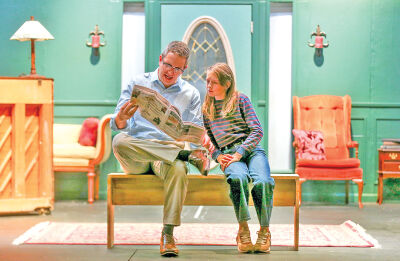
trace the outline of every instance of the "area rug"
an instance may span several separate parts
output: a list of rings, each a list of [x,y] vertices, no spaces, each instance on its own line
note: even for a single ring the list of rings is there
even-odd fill
[[[91,244],[95,245],[106,244],[107,230],[106,223],[73,223],[43,222],[36,225],[14,240],[13,244],[17,245],[22,244],[64,244],[68,245],[85,244]],[[365,232],[363,228],[351,221],[347,221],[339,225],[312,225],[300,224],[299,245],[303,247],[378,247],[379,245],[377,241]],[[237,231],[237,224],[215,224],[192,223],[188,224],[183,224],[175,229],[174,235],[177,239],[177,244],[182,245],[236,245],[235,239]],[[161,231],[162,225],[158,223],[117,223],[115,226],[115,245],[158,245]],[[272,236],[272,246],[293,246],[294,234],[293,225],[287,224],[272,224],[270,228]],[[250,224],[250,228],[254,243],[255,242],[259,226],[255,224]]]

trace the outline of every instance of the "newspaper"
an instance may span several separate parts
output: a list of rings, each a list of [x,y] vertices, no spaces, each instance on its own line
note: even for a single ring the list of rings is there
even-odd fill
[[[191,122],[184,122],[181,117],[179,109],[174,106],[158,92],[143,86],[135,85],[132,92],[131,99],[133,101],[138,105],[141,116],[153,124],[162,131],[177,141],[185,141],[200,145],[202,144],[201,140],[205,133],[205,129],[203,127]]]

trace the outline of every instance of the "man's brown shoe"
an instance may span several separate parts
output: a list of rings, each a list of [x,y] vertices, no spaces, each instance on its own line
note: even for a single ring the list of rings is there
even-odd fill
[[[190,154],[188,158],[188,162],[195,166],[200,172],[202,175],[207,176],[209,171],[210,165],[210,160],[207,156],[207,155],[206,151],[202,150],[193,150],[191,154]]]
[[[265,230],[265,231],[260,230],[260,231],[257,232],[258,236],[256,243],[254,246],[254,251],[257,253],[270,253],[271,238],[271,234],[270,232]]]
[[[239,252],[244,253],[248,253],[253,251],[253,245],[251,241],[250,232],[251,231],[242,231],[238,233],[236,238],[238,249]]]
[[[175,244],[175,240],[173,236],[174,235],[162,234],[160,242],[160,254],[163,256],[176,256],[179,254],[179,250],[177,248]]]

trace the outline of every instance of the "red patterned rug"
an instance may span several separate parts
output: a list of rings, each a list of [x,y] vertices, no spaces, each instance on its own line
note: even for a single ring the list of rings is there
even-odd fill
[[[78,244],[106,244],[107,227],[105,223],[63,223],[43,222],[36,225],[14,240],[13,244],[17,245],[22,244],[69,244],[73,245]],[[300,224],[300,246],[307,247],[379,247],[378,242],[365,232],[363,228],[351,221],[347,221],[340,225],[306,225]],[[174,235],[177,239],[177,244],[184,245],[236,245],[235,239],[237,231],[237,224],[212,224],[193,223],[189,224],[183,224],[175,229]],[[162,225],[158,223],[117,223],[115,226],[115,245],[158,245],[161,231]],[[292,246],[294,237],[293,232],[293,225],[285,224],[272,224],[270,228],[272,236],[272,246]],[[253,240],[254,243],[257,235],[256,232],[259,226],[255,224],[250,224]]]

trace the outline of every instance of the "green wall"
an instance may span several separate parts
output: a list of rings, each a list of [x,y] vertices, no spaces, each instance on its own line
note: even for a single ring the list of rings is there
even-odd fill
[[[376,201],[378,158],[377,148],[382,144],[381,138],[400,138],[400,87],[398,80],[400,73],[400,0],[355,0],[351,1],[341,0],[300,0],[294,1],[293,8],[293,52],[293,95],[304,96],[317,94],[350,95],[353,103],[352,116],[352,138],[360,143],[359,156],[364,173],[364,186],[363,201]],[[344,182],[315,182],[303,183],[303,199],[307,201],[328,201],[340,203],[344,202]],[[306,43],[309,39],[310,33],[315,30],[318,23],[325,32],[330,46],[323,51],[323,60],[314,59],[314,49],[307,47]],[[386,180],[384,188],[384,199],[398,200],[400,195],[400,180]],[[351,188],[353,202],[357,196],[357,188],[355,184]]]
[[[81,123],[86,117],[100,117],[105,114],[113,112],[120,93],[121,79],[121,45],[123,2],[106,0],[69,0],[65,1],[57,0],[14,0],[10,1],[0,0],[0,20],[2,24],[0,30],[0,76],[17,76],[30,73],[30,42],[9,41],[9,39],[22,24],[32,16],[37,20],[54,36],[54,40],[35,43],[37,73],[54,79],[54,122]],[[55,177],[55,189],[56,199],[87,199],[87,177],[82,173],[64,173],[56,172]],[[100,48],[99,56],[92,55],[92,48],[86,47],[86,41],[90,32],[94,30],[96,23],[105,34],[106,46]],[[113,156],[101,167],[101,196],[105,199],[106,187],[106,173],[120,170]]]
[[[381,144],[381,138],[399,138],[400,120],[400,87],[398,81],[400,73],[400,0],[295,0],[280,2],[293,2],[293,95],[302,96],[317,94],[351,95],[353,103],[352,118],[352,128],[353,138],[360,143],[360,156],[365,181],[363,201],[376,201],[377,181],[377,149]],[[12,1],[0,1],[0,19],[2,23],[0,30],[0,76],[17,76],[30,71],[30,50],[28,42],[9,41],[10,36],[33,14],[54,36],[55,40],[36,43],[36,64],[38,73],[54,79],[55,122],[81,123],[84,118],[112,113],[120,92],[121,66],[121,45],[123,0],[70,0],[66,1],[36,0],[16,0]],[[146,20],[146,70],[155,69],[161,45],[161,5],[193,3],[200,4],[251,4],[254,29],[252,44],[252,97],[257,97],[256,110],[263,122],[264,129],[268,129],[267,123],[268,93],[268,50],[269,0],[229,1],[173,1],[145,0]],[[309,181],[303,184],[303,200],[344,204],[344,182],[332,181]],[[56,199],[87,199],[86,176],[73,173],[55,173]],[[322,57],[315,57],[313,48],[306,46],[311,32],[315,30],[318,23],[326,33],[330,46],[324,49]],[[100,48],[100,57],[93,57],[91,48],[85,46],[86,39],[96,24],[105,32],[107,46]],[[120,170],[116,159],[112,156],[101,168],[100,197],[106,198],[106,173]],[[396,180],[386,180],[384,190],[384,199],[398,201],[400,194],[400,182]],[[351,185],[351,200],[355,203],[357,196],[356,185]]]
[[[118,1],[96,0],[73,0],[63,1],[41,0],[32,1],[26,0],[0,1],[0,15],[3,25],[0,29],[1,43],[0,57],[3,62],[0,66],[0,75],[17,76],[23,73],[29,74],[30,68],[30,46],[29,42],[10,41],[9,39],[16,30],[31,16],[42,23],[55,38],[55,40],[36,42],[36,63],[37,73],[55,79],[54,97],[56,105],[75,104],[84,104],[107,105],[115,101],[120,91],[121,59],[121,47],[122,3]],[[105,47],[100,48],[100,56],[92,56],[92,49],[85,45],[89,32],[93,30],[96,24],[104,31],[107,43]],[[85,110],[84,116],[81,112],[75,116],[82,118],[87,115],[93,115],[92,111]],[[66,112],[56,110],[56,116],[66,116]]]

